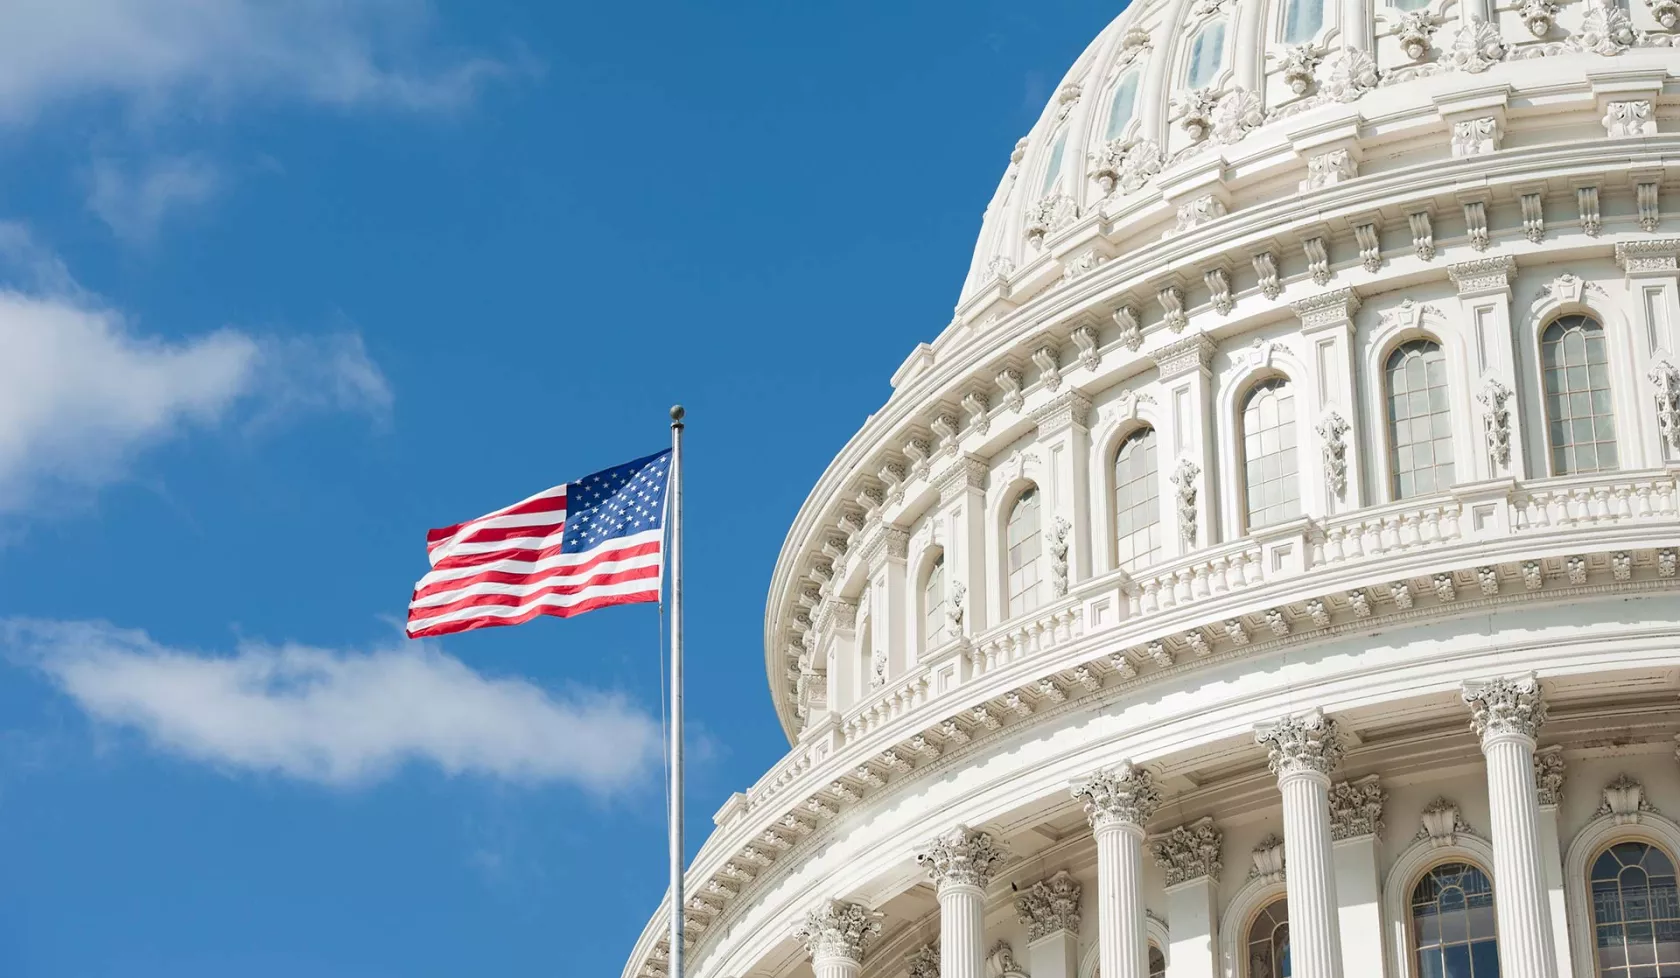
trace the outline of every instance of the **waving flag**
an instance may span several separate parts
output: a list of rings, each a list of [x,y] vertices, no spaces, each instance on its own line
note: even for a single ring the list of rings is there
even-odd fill
[[[665,509],[672,451],[667,450],[555,487],[485,516],[428,533],[427,546],[431,570],[417,583],[409,609],[407,629],[410,638],[447,634],[491,626],[520,624],[540,615],[566,617],[608,605],[659,601],[662,581]]]

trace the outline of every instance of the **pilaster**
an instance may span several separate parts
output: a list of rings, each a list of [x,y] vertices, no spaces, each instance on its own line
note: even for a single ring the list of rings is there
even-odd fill
[[[1044,529],[1052,533],[1059,519],[1076,529],[1090,527],[1088,487],[1091,446],[1088,425],[1090,401],[1078,392],[1068,390],[1033,413],[1037,425],[1037,450],[1043,462],[1046,485],[1040,487],[1045,493]],[[1088,532],[1067,533],[1067,586],[1072,587],[1091,576],[1092,564]],[[1051,599],[1063,596],[1052,591]]]
[[[1354,346],[1354,315],[1360,307],[1360,299],[1352,289],[1338,289],[1291,304],[1301,324],[1301,333],[1306,343],[1307,377],[1302,379],[1307,389],[1308,414],[1297,429],[1306,433],[1306,441],[1315,444],[1322,476],[1308,483],[1306,515],[1331,515],[1363,508],[1366,491],[1361,475],[1364,470],[1357,432],[1363,430],[1359,419]]]
[[[1486,391],[1490,383],[1500,385],[1509,393],[1517,390],[1516,354],[1511,321],[1511,280],[1516,271],[1515,259],[1503,254],[1448,266],[1448,273],[1457,289],[1463,321],[1470,326],[1471,373],[1476,391]],[[1527,478],[1526,444],[1512,443],[1508,452],[1482,451],[1474,452],[1469,470],[1458,478],[1461,483],[1499,478]],[[1520,397],[1505,395],[1497,409],[1487,398],[1481,406],[1489,418],[1496,410],[1509,412],[1505,430],[1513,432],[1528,432]]]
[[[1673,380],[1675,366],[1680,363],[1680,339],[1675,335],[1680,323],[1680,239],[1670,238],[1628,241],[1616,244],[1616,260],[1625,273],[1626,283],[1636,310],[1633,350],[1639,361],[1637,382],[1641,386],[1639,430],[1649,432],[1645,447],[1651,458],[1671,463],[1680,459],[1680,425],[1649,424],[1651,397],[1658,398],[1658,418],[1662,418],[1663,399],[1673,396],[1662,384]]]
[[[908,642],[908,615],[906,607],[911,591],[906,582],[906,562],[909,538],[908,532],[897,526],[883,524],[865,544],[863,554],[867,562],[870,581],[870,634],[873,648],[866,650],[868,665],[866,679],[869,687],[876,688],[905,675],[913,667],[914,645]]]
[[[1204,334],[1196,331],[1151,354],[1158,370],[1166,402],[1160,406],[1163,419],[1158,466],[1163,481],[1158,488],[1161,500],[1177,499],[1182,492],[1197,500],[1195,526],[1179,525],[1178,507],[1170,507],[1169,517],[1175,525],[1165,535],[1164,558],[1177,557],[1221,540],[1214,501],[1218,492],[1212,422],[1212,385],[1210,363],[1216,345]],[[1177,474],[1183,474],[1181,484],[1170,481]]]
[[[1029,973],[1035,978],[1077,978],[1081,885],[1064,870],[1047,879],[1035,883],[1019,894],[1016,903],[1018,917],[1028,930],[1028,955]]]
[[[1216,978],[1221,974],[1217,958],[1217,887],[1222,867],[1221,858],[1222,834],[1209,817],[1172,830],[1152,843],[1154,860],[1165,872],[1171,940],[1167,978]]]
[[[1350,976],[1383,974],[1383,931],[1380,882],[1376,846],[1383,829],[1382,815],[1386,794],[1375,775],[1355,781],[1337,782],[1330,787],[1329,804],[1339,921],[1345,974]]]
[[[946,528],[944,557],[947,577],[947,608],[960,615],[952,620],[958,638],[975,634],[988,626],[985,508],[986,462],[977,456],[962,455],[935,474],[934,483],[940,495],[938,510]]]
[[[1562,846],[1558,822],[1558,810],[1562,798],[1565,779],[1565,764],[1561,746],[1554,746],[1536,751],[1534,758],[1534,772],[1537,790],[1539,834],[1542,870],[1546,888],[1559,978],[1573,978],[1574,972],[1567,927],[1568,915],[1565,893]]]

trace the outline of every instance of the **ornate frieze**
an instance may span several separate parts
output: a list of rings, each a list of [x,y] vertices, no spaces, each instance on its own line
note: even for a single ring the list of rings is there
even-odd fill
[[[1151,849],[1155,862],[1165,872],[1165,885],[1172,886],[1203,878],[1218,881],[1222,868],[1221,858],[1222,833],[1215,825],[1211,817],[1205,817],[1195,822],[1177,827],[1152,843]]]
[[[1170,380],[1195,370],[1206,370],[1211,362],[1212,355],[1216,348],[1210,338],[1199,332],[1194,332],[1158,350],[1150,355],[1158,370],[1162,381]]]
[[[1460,297],[1470,297],[1495,292],[1508,291],[1510,280],[1516,270],[1515,259],[1508,255],[1473,260],[1448,266],[1448,272]]]
[[[1615,254],[1618,265],[1628,274],[1673,272],[1680,271],[1680,239],[1670,238],[1622,242],[1616,245]]]
[[[1554,807],[1560,805],[1565,781],[1565,760],[1560,746],[1553,746],[1535,752],[1533,759],[1533,771],[1537,789],[1538,803],[1542,806]]]
[[[1081,885],[1064,869],[1047,880],[1038,881],[1017,895],[1016,904],[1018,919],[1028,927],[1028,941],[1035,941],[1058,931],[1077,934],[1079,929]]]
[[[1256,728],[1257,743],[1267,748],[1269,766],[1280,778],[1301,773],[1327,775],[1340,762],[1343,752],[1337,722],[1316,708],[1304,714],[1287,717]]]
[[[1073,798],[1083,800],[1085,814],[1094,830],[1107,825],[1124,824],[1142,826],[1153,816],[1160,803],[1160,795],[1151,775],[1146,769],[1133,765],[1130,760],[1122,760],[1115,768],[1100,771],[1088,778],[1075,784],[1072,789]]]
[[[1526,676],[1496,678],[1481,682],[1466,682],[1462,689],[1462,700],[1472,709],[1472,726],[1479,737],[1486,738],[1497,736],[1514,735],[1534,739],[1546,718],[1547,708],[1538,679],[1533,673]]]
[[[1586,0],[1586,11],[1579,29],[1569,40],[1577,49],[1607,56],[1616,56],[1632,46],[1636,39],[1630,16],[1615,0]]]
[[[881,934],[881,913],[870,911],[858,904],[839,900],[829,900],[807,914],[805,921],[796,929],[794,936],[805,944],[812,959],[840,958],[861,962],[868,946]]]
[[[1007,858],[1005,851],[998,847],[988,833],[972,830],[960,825],[934,838],[918,852],[917,859],[938,887],[956,885],[986,887],[994,874]]]
[[[1386,794],[1377,777],[1373,775],[1356,781],[1345,781],[1333,783],[1328,792],[1332,838],[1337,841],[1382,833],[1384,826],[1382,818]]]
[[[1291,303],[1291,308],[1300,321],[1304,332],[1348,322],[1360,307],[1360,299],[1352,289],[1337,289]]]

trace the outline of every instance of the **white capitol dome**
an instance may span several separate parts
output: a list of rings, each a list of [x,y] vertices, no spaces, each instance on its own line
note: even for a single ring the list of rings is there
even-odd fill
[[[765,619],[766,669],[792,749],[760,782],[728,801],[688,874],[689,978],[1147,978],[1672,978],[1680,975],[1680,765],[1680,222],[1672,169],[1680,163],[1680,1],[1138,0],[1087,48],[1014,155],[988,212],[953,322],[898,369],[893,395],[836,457],[798,515],[776,566]],[[634,948],[624,978],[663,978],[669,958],[663,909]]]

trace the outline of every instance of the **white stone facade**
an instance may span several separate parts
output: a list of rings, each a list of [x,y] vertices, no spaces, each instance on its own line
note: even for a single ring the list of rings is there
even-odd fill
[[[892,396],[831,464],[796,519],[772,579],[764,640],[771,691],[793,749],[722,811],[688,878],[691,978],[1006,978],[1145,978],[1267,978],[1275,924],[1298,978],[1412,978],[1431,945],[1414,907],[1433,885],[1469,894],[1469,937],[1437,953],[1496,957],[1506,978],[1646,974],[1601,970],[1590,879],[1611,852],[1680,852],[1680,222],[1665,215],[1680,129],[1678,5],[1662,0],[1427,4],[1408,10],[1364,0],[1136,0],[1084,53],[1012,160],[987,216],[954,321],[899,368]],[[624,978],[663,978],[663,912],[634,948]]]

